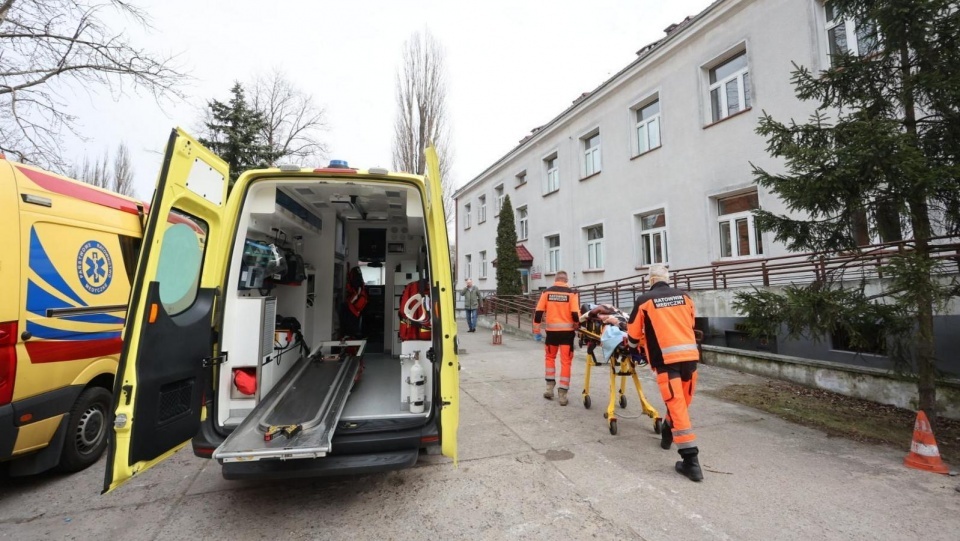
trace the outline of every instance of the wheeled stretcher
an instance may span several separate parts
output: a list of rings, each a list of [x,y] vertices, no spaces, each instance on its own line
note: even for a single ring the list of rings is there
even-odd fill
[[[636,368],[647,365],[645,360],[637,364],[630,355],[625,328],[625,319],[619,311],[591,309],[583,311],[581,322],[578,332],[579,344],[587,347],[585,379],[582,394],[583,406],[589,410],[591,406],[590,388],[591,368],[603,364],[609,364],[610,370],[608,408],[604,414],[610,433],[615,436],[618,431],[616,411],[616,404],[623,410],[628,405],[625,393],[627,377],[632,378],[642,409],[642,413],[653,420],[653,432],[660,434],[662,427],[662,419],[657,411],[645,398]],[[598,360],[598,352],[602,360]]]

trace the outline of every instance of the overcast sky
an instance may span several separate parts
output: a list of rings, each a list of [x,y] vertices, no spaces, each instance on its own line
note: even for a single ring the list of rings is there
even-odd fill
[[[228,100],[231,84],[278,68],[302,91],[310,93],[327,111],[329,158],[344,159],[355,167],[390,167],[394,101],[394,83],[404,41],[415,31],[428,29],[445,49],[448,73],[448,104],[452,131],[454,187],[464,185],[516,145],[532,128],[544,124],[565,109],[582,92],[589,91],[631,62],[642,45],[661,38],[665,27],[705,8],[712,0],[483,1],[290,1],[140,0],[152,19],[153,30],[146,33],[132,26],[126,33],[135,44],[158,53],[177,54],[179,66],[192,77],[183,102],[157,104],[151,97],[113,96],[106,91],[81,92],[68,100],[87,142],[68,138],[67,153],[77,159],[115,151],[118,142],[125,141],[133,155],[136,195],[150,198],[169,130],[176,125],[196,132],[207,100]]]

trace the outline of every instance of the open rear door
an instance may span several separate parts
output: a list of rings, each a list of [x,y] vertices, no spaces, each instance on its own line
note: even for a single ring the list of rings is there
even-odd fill
[[[428,147],[425,152],[427,168],[426,183],[427,193],[426,216],[429,226],[428,230],[431,270],[435,289],[433,313],[440,319],[440,337],[442,351],[439,388],[441,399],[441,453],[457,462],[457,436],[459,421],[459,363],[455,343],[457,339],[454,302],[454,292],[452,279],[446,218],[443,203],[443,194],[438,157],[434,147]]]
[[[226,233],[232,233],[233,216],[223,219],[230,177],[227,164],[180,130],[174,130],[170,136],[153,200],[149,211],[136,275],[132,286],[123,346],[114,392],[114,424],[105,476],[104,492],[115,489],[127,480],[173,454],[197,433],[201,421],[203,391],[208,386],[209,366],[217,362],[219,330],[214,328],[214,316],[228,255]]]

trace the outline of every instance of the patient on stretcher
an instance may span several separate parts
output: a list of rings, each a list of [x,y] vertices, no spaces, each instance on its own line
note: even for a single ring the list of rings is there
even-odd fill
[[[620,349],[625,351],[627,335],[626,331],[628,317],[620,310],[612,305],[604,304],[582,304],[581,309],[581,328],[580,339],[581,345],[588,344],[588,354],[593,355],[595,364],[604,364],[609,362],[611,357]],[[600,344],[602,358],[598,359],[594,349]]]

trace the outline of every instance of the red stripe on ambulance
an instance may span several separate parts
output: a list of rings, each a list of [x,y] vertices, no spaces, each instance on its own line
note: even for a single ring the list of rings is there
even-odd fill
[[[139,214],[137,203],[111,194],[102,192],[91,188],[66,181],[49,174],[17,165],[17,170],[43,189],[85,201],[137,215]]]
[[[25,346],[31,362],[35,364],[67,361],[108,356],[119,354],[123,345],[120,337],[92,340],[25,342]]]

